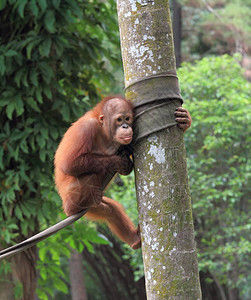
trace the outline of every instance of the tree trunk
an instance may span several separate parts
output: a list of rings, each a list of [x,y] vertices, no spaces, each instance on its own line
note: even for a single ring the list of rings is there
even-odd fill
[[[0,263],[1,264],[5,264],[8,260],[11,264],[11,271],[7,274],[2,273],[0,280],[0,299],[11,300],[15,299],[15,295],[14,288],[20,284],[22,285],[22,295],[17,299],[26,300],[35,300],[35,294],[37,278],[36,266],[37,256],[37,248],[38,247],[34,246],[12,257],[7,260]],[[20,232],[19,236],[16,240],[16,243],[22,242],[25,238]],[[0,250],[3,250],[1,246]],[[32,235],[30,232],[30,236]],[[21,288],[20,291],[21,294]]]
[[[6,274],[1,274],[0,285],[0,299],[9,300],[13,300],[14,298],[14,284],[12,280],[12,274],[10,273]]]
[[[82,253],[77,252],[76,250],[72,249],[70,260],[70,273],[71,293],[71,299],[74,300],[88,300],[85,285],[83,269],[82,262],[83,256],[82,258]]]
[[[217,286],[221,296],[221,300],[227,300],[227,298],[223,287],[220,283],[215,275],[211,272],[210,274],[211,274],[214,280],[214,281]]]
[[[22,283],[23,287],[23,295],[22,300],[34,300],[35,298],[35,294],[37,278],[36,266],[37,256],[37,250],[36,246],[34,246],[16,255],[11,259],[12,263],[13,276],[14,281],[19,281]]]
[[[168,1],[164,0],[142,0],[138,1],[126,0],[117,0],[118,11],[126,91],[126,97],[132,101],[136,107],[136,113],[138,117],[136,134],[142,139],[134,145],[134,157],[138,203],[146,284],[147,299],[151,300],[160,299],[182,299],[197,300],[201,298],[193,224],[189,188],[187,174],[184,144],[182,131],[175,126],[169,127],[169,124],[174,125],[174,119],[166,126],[162,120],[174,118],[173,114],[179,100],[179,93],[177,89],[177,82],[171,22]],[[152,100],[158,101],[160,115],[165,104],[171,110],[164,116],[157,116],[152,108]],[[159,129],[168,127],[167,129],[153,132],[152,123]],[[152,119],[147,120],[146,116],[150,110],[153,115]]]
[[[182,7],[178,1],[177,0],[173,0],[172,2],[173,12],[173,27],[174,45],[176,61],[176,66],[177,68],[180,67],[181,61],[181,50],[182,30]]]

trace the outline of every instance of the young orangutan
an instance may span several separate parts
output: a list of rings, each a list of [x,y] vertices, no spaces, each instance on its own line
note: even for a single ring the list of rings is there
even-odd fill
[[[109,172],[113,173],[116,172],[123,175],[127,175],[133,170],[133,164],[129,156],[130,155],[124,146],[131,143],[133,135],[132,125],[133,119],[133,108],[132,103],[120,97],[114,98],[105,98],[90,111],[84,115],[67,130],[55,154],[55,180],[58,191],[63,201],[63,206],[65,213],[69,216],[75,214],[83,209],[88,208],[86,215],[88,219],[97,220],[102,220],[106,222],[111,230],[123,241],[130,245],[133,249],[137,249],[141,247],[141,241],[139,232],[125,212],[121,204],[107,197],[103,196],[103,184]],[[186,109],[180,107],[176,112],[176,120],[181,128],[185,131],[191,125],[191,119],[190,115]]]

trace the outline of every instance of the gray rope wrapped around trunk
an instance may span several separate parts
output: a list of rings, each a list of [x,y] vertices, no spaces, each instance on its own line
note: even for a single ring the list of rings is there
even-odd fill
[[[137,143],[141,139],[153,133],[167,128],[176,125],[174,113],[176,108],[180,106],[183,102],[180,92],[178,79],[175,73],[165,73],[154,76],[148,77],[142,80],[140,80],[128,86],[125,91],[126,97],[129,100],[133,102],[135,115],[133,125],[134,129],[134,137],[133,144]]]

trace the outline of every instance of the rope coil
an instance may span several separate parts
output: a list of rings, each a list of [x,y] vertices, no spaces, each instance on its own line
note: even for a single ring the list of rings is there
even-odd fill
[[[162,73],[145,78],[129,85],[125,90],[126,98],[133,102],[135,114],[133,126],[134,130],[134,135],[133,144],[135,144],[141,139],[151,134],[169,127],[176,125],[174,113],[176,108],[180,106],[183,102],[180,92],[178,78],[175,72],[171,72],[167,73]]]

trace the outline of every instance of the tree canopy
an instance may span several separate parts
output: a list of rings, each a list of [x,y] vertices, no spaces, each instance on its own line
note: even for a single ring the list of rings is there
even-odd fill
[[[250,141],[250,85],[243,76],[243,71],[239,64],[239,57],[231,57],[226,55],[221,57],[205,58],[193,64],[185,63],[179,71],[182,93],[185,100],[185,104],[193,117],[193,123],[191,128],[185,136],[187,151],[191,190],[193,203],[195,227],[197,234],[197,244],[199,252],[199,264],[201,270],[209,270],[214,279],[221,285],[226,288],[226,299],[230,298],[231,293],[238,291],[240,299],[247,299],[250,292],[250,282],[248,260],[251,247],[249,236],[250,226],[250,217],[248,213],[250,194],[250,165],[247,161],[250,157],[249,149]]]
[[[6,229],[20,227],[22,235],[26,235],[30,228],[34,232],[36,225],[35,219],[43,222],[55,213],[55,200],[48,199],[53,188],[53,154],[60,138],[68,125],[100,98],[101,85],[103,93],[113,77],[110,72],[112,68],[106,66],[106,59],[116,62],[117,58],[112,51],[112,43],[118,43],[116,35],[113,31],[112,15],[109,3],[68,1],[48,1],[1,1],[0,50],[1,129],[0,140],[2,146],[0,150],[1,186],[1,226],[7,230],[1,232],[3,240],[9,243],[14,236]]]
[[[1,129],[0,136],[0,180],[1,184],[0,191],[1,204],[0,209],[0,224],[1,248],[17,242],[39,231],[46,226],[56,222],[58,214],[61,210],[61,202],[55,190],[53,180],[53,159],[56,148],[64,132],[69,125],[100,99],[101,95],[107,92],[115,81],[112,72],[119,59],[119,52],[114,52],[114,48],[118,49],[119,43],[115,15],[115,9],[113,1],[91,1],[57,0],[50,1],[42,0],[1,1],[0,10],[0,110]],[[0,268],[9,271],[8,264],[3,263]],[[12,268],[20,271],[21,267],[17,265]]]

